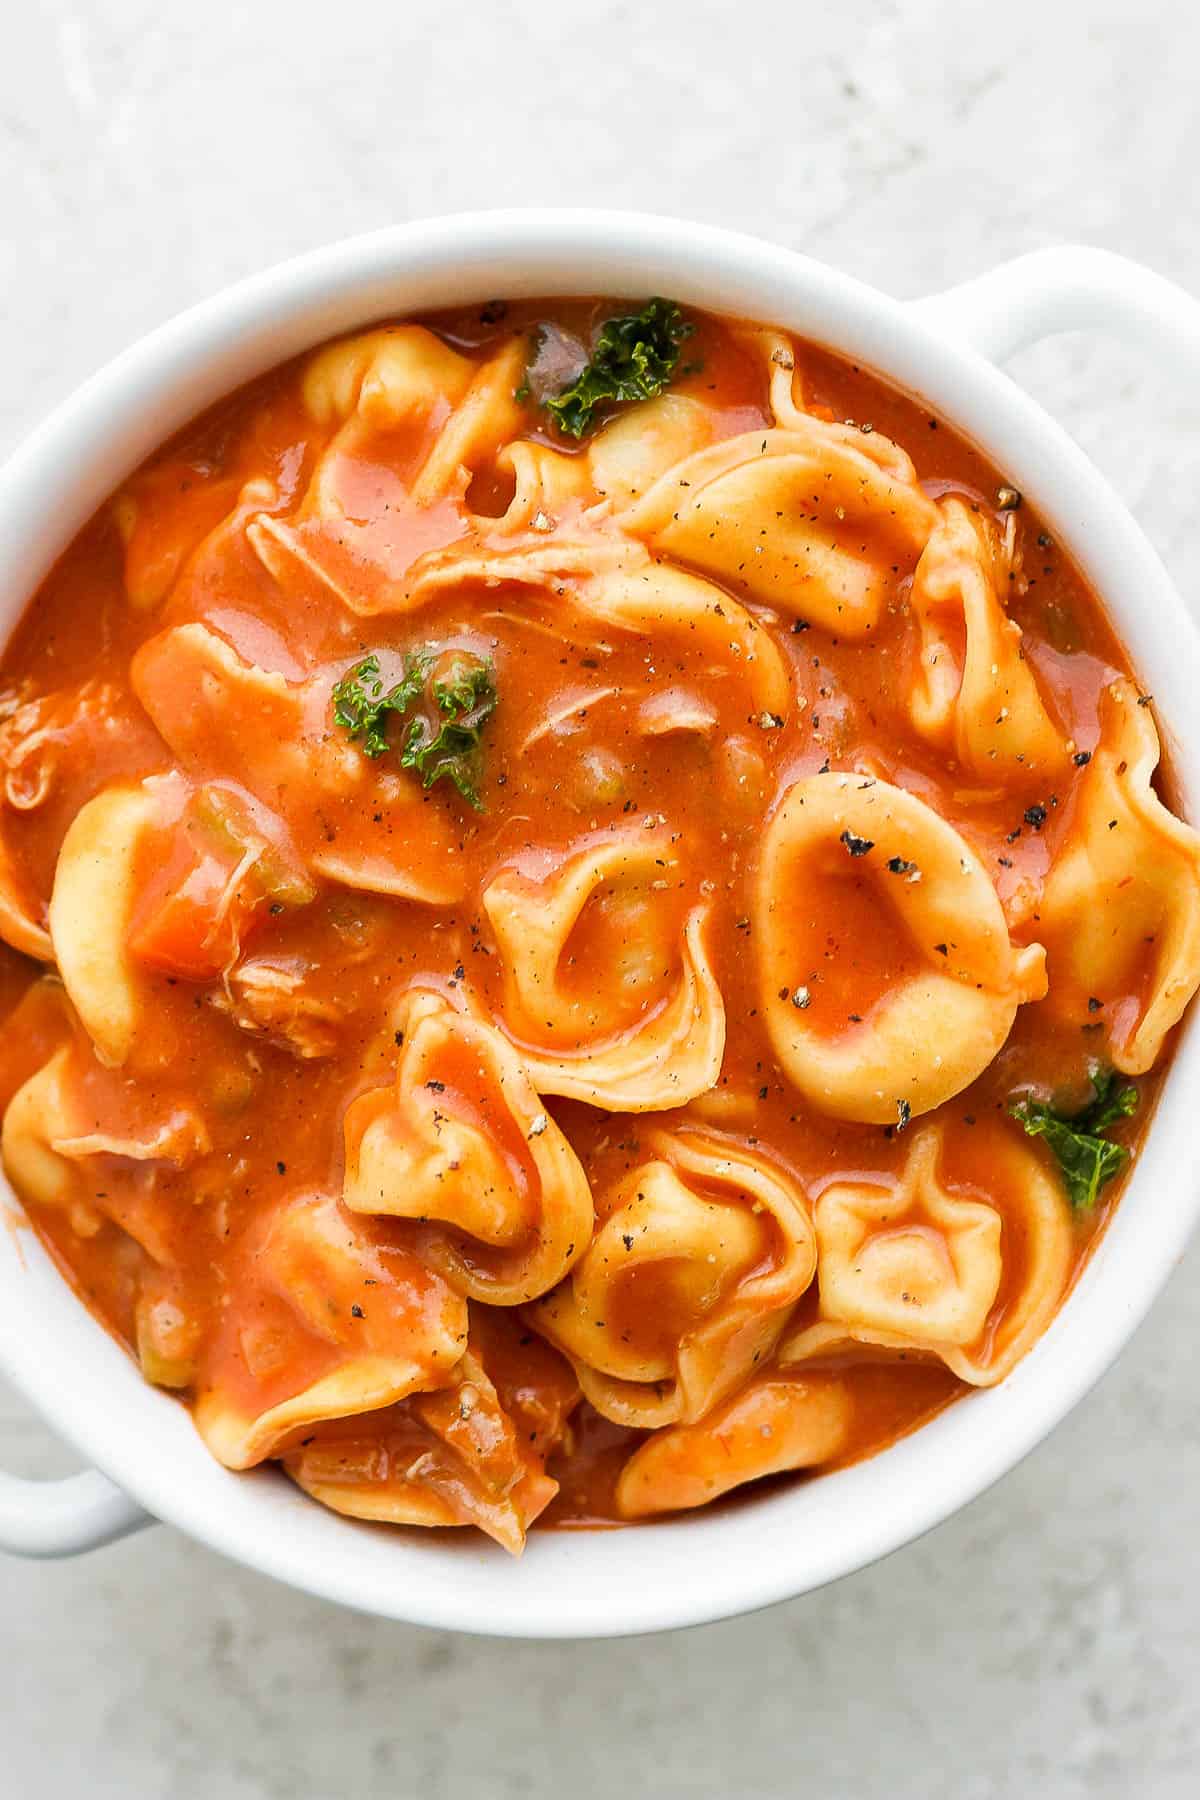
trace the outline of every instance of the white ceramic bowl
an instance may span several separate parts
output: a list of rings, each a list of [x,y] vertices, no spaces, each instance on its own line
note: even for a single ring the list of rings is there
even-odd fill
[[[233,1476],[211,1460],[182,1408],[149,1386],[73,1295],[27,1230],[0,1231],[0,1366],[94,1467],[61,1483],[31,1483],[0,1476],[0,1547],[39,1556],[88,1549],[159,1518],[245,1563],[316,1594],[397,1619],[484,1633],[550,1637],[628,1634],[713,1620],[808,1591],[895,1549],[945,1518],[1013,1466],[1071,1409],[1129,1339],[1182,1250],[1200,1204],[1200,1142],[1194,1129],[1200,1034],[1186,1027],[1149,1139],[1118,1211],[1077,1288],[1042,1341],[1000,1388],[971,1394],[916,1434],[865,1463],[721,1512],[610,1532],[534,1533],[523,1560],[514,1562],[473,1534],[402,1532],[351,1523],[314,1505],[273,1470]],[[1158,559],[1122,504],[1063,431],[990,362],[1045,332],[1094,324],[1143,336],[1200,375],[1200,308],[1156,276],[1102,252],[1068,249],[1036,253],[936,299],[903,305],[819,264],[755,240],[683,222],[633,215],[570,211],[468,215],[398,228],[335,245],[244,282],[172,321],[118,358],[61,407],[0,471],[0,627],[8,632],[55,557],[119,480],[182,422],[241,382],[324,338],[390,315],[496,296],[665,293],[689,303],[773,322],[845,352],[917,394],[979,444],[1006,478],[1028,493],[1101,593],[1165,724],[1188,813],[1200,808],[1200,639]]]

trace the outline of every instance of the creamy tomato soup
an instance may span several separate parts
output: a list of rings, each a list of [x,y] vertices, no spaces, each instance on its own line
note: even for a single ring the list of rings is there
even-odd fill
[[[480,1529],[515,1551],[531,1525],[632,1521],[697,1507],[764,1477],[828,1469],[875,1452],[968,1390],[1004,1379],[1053,1318],[1119,1194],[1177,1024],[1200,979],[1200,839],[1163,804],[1155,713],[1094,597],[1028,502],[941,420],[873,375],[785,333],[650,300],[480,306],[358,333],[273,372],[204,415],[129,479],[66,550],[4,653],[0,733],[0,1082],[8,1179],[69,1281],[233,1470],[272,1460],[319,1502],[360,1519]]]

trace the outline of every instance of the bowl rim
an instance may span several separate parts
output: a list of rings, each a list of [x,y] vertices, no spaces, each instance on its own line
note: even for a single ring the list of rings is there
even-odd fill
[[[613,1636],[711,1622],[802,1594],[887,1555],[961,1509],[1028,1454],[1103,1374],[1146,1313],[1184,1248],[1200,1210],[1200,1147],[1191,1144],[1184,1096],[1200,1076],[1200,1034],[1186,1020],[1148,1138],[1114,1218],[1052,1326],[1001,1386],[971,1395],[871,1460],[711,1514],[611,1531],[535,1533],[520,1564],[485,1546],[356,1524],[319,1510],[270,1470],[235,1477],[210,1460],[182,1407],[146,1385],[26,1231],[0,1233],[0,1367],[67,1439],[153,1514],[235,1559],[322,1597],[397,1620],[485,1634],[548,1638]],[[903,303],[816,261],[743,234],[648,214],[518,208],[419,221],[336,242],[236,283],[142,338],[63,402],[0,468],[0,541],[14,548],[0,577],[0,618],[6,635],[57,554],[122,478],[177,427],[242,381],[333,335],[391,315],[498,296],[667,292],[685,302],[768,321],[843,351],[934,408],[1031,497],[1096,588],[1158,705],[1186,813],[1200,800],[1200,720],[1188,702],[1200,683],[1200,637],[1158,557],[1113,490],[1057,423],[993,365]]]

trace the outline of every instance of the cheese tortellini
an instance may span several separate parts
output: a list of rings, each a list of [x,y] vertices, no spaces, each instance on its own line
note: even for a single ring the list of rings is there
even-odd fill
[[[546,1459],[561,1443],[578,1394],[568,1366],[543,1346],[514,1345],[513,1335],[476,1312],[468,1346],[446,1386],[418,1394],[372,1418],[367,1429],[351,1418],[316,1427],[283,1454],[284,1467],[301,1488],[324,1504],[349,1516],[386,1523],[444,1527],[475,1526],[513,1554],[521,1551],[528,1528],[558,1491],[558,1483],[545,1472]]]
[[[529,1312],[538,1329],[572,1359],[585,1396],[601,1414],[619,1423],[645,1427],[697,1420],[739,1384],[773,1348],[796,1301],[810,1284],[816,1264],[815,1240],[806,1202],[798,1186],[766,1158],[714,1132],[691,1128],[647,1135],[647,1157],[598,1200],[603,1213],[589,1247],[568,1281]]]
[[[522,345],[512,344],[491,359],[478,365],[420,326],[381,329],[328,347],[310,362],[303,380],[303,395],[308,409],[318,424],[342,427],[319,468],[306,508],[356,518],[360,516],[339,490],[340,461],[369,444],[373,435],[419,425],[422,434],[415,449],[415,467],[406,473],[409,498],[419,504],[435,500],[461,484],[480,458],[495,454],[496,448],[516,435],[522,415],[513,394],[523,375]]]
[[[589,447],[588,458],[591,481],[598,496],[614,510],[630,505],[653,486],[660,476],[690,455],[713,443],[713,426],[710,411],[696,399],[668,393],[636,405],[598,432]]]
[[[934,1108],[974,1081],[1007,1039],[1019,1006],[1046,993],[1045,955],[1040,945],[1014,948],[995,889],[979,859],[955,829],[912,793],[872,777],[830,772],[799,782],[786,793],[767,830],[755,898],[762,1004],[775,1053],[791,1082],[820,1110],[838,1117],[891,1125]]]
[[[909,693],[910,714],[917,730],[955,758],[965,771],[982,779],[1035,778],[1060,773],[1067,760],[1067,743],[1050,715],[1033,671],[1023,654],[1020,628],[1006,615],[1004,598],[1012,571],[1012,552],[983,514],[955,498],[942,502],[937,523],[922,554],[913,581],[911,601],[920,636],[919,670]]]
[[[483,891],[482,902],[496,938],[504,982],[499,1021],[517,1046],[532,1081],[542,1093],[563,1095],[612,1110],[653,1111],[684,1104],[713,1085],[719,1072],[725,1037],[724,1006],[704,942],[709,909],[703,904],[678,906],[683,875],[679,856],[668,835],[643,830],[582,847],[540,878],[513,868],[501,870]],[[580,977],[581,958],[585,967],[598,966],[599,978]]]
[[[639,1445],[622,1469],[616,1487],[615,1502],[619,1517],[629,1520],[704,1506],[736,1487],[768,1476],[817,1467],[836,1458],[848,1445],[854,1405],[847,1380],[825,1372],[797,1375],[780,1372],[757,1377],[694,1423],[669,1425]]]
[[[40,878],[46,863],[46,835],[53,843],[85,804],[107,785],[126,760],[149,767],[152,761],[152,736],[137,704],[122,686],[108,679],[93,677],[44,693],[29,692],[25,683],[12,693],[0,695],[0,938],[24,955],[49,964],[56,960],[48,926],[48,895]]]
[[[1032,904],[1032,927],[1046,941],[1054,1009],[1082,1023],[1105,1019],[1112,1064],[1127,1074],[1141,1075],[1158,1060],[1167,1032],[1177,1023],[1200,982],[1200,835],[1166,809],[1151,783],[1161,751],[1147,699],[1125,680],[1112,683],[1101,698],[1101,738],[1081,778],[1073,816],[1066,823],[1067,837]]]
[[[288,1196],[256,1222],[237,1249],[238,1301],[221,1319],[210,1348],[207,1364],[237,1368],[237,1382],[209,1380],[204,1362],[197,1380],[194,1412],[198,1429],[215,1456],[229,1468],[245,1469],[275,1454],[295,1434],[324,1420],[343,1419],[390,1406],[416,1392],[444,1386],[465,1351],[468,1334],[467,1302],[415,1255],[397,1246],[384,1225],[349,1213],[334,1196],[300,1192]]]
[[[128,1062],[148,1000],[146,977],[138,967],[128,941],[144,865],[163,817],[163,802],[150,785],[108,788],[80,810],[66,835],[60,852],[49,910],[50,933],[63,984],[102,1061],[115,1067]]]
[[[294,565],[315,574],[350,613],[367,617],[404,612],[411,605],[407,572],[422,552],[464,533],[470,521],[467,493],[472,474],[496,457],[499,447],[518,433],[522,414],[514,394],[522,379],[525,351],[519,339],[478,365],[420,326],[378,330],[329,347],[310,362],[303,381],[304,401],[317,424],[338,427],[320,458],[300,508],[291,520],[266,513],[249,528],[264,564],[286,582]]]
[[[353,1212],[409,1220],[409,1234],[428,1262],[465,1295],[500,1306],[533,1299],[557,1283],[591,1236],[593,1216],[590,1188],[573,1150],[544,1108],[519,1058],[497,1030],[434,993],[416,990],[406,995],[394,1013],[397,1065],[395,1085],[362,1093],[346,1111],[345,1203]]]
[[[47,1061],[23,1082],[6,1109],[0,1146],[5,1174],[24,1204],[63,1215],[78,1238],[94,1239],[107,1221],[156,1261],[165,1265],[173,1259],[172,1237],[175,1221],[163,1218],[153,1201],[156,1176],[192,1169],[212,1149],[208,1127],[196,1109],[180,1101],[133,1105],[124,1083],[104,1069],[64,1017],[59,1043]]]
[[[884,436],[796,413],[786,429],[773,427],[724,440],[674,465],[622,515],[625,527],[659,551],[748,593],[761,603],[854,639],[873,633],[903,574],[913,569],[937,517],[921,489],[908,455]]]
[[[1072,1266],[1072,1226],[1060,1192],[1035,1152],[1011,1133],[973,1127],[988,1138],[978,1166],[987,1168],[986,1178],[950,1179],[948,1147],[962,1157],[962,1141],[948,1145],[942,1126],[925,1126],[913,1140],[899,1179],[836,1180],[820,1193],[814,1207],[819,1263],[819,1320],[800,1327],[782,1347],[779,1361],[786,1368],[826,1360],[851,1346],[870,1346],[905,1354],[921,1352],[938,1357],[964,1382],[987,1387],[1001,1380],[1044,1331],[1061,1300]]]

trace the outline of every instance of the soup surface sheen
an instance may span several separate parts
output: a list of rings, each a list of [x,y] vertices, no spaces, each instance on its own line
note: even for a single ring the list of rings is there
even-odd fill
[[[1163,804],[1153,708],[1075,567],[1018,494],[944,423],[870,374],[783,333],[651,302],[491,305],[361,332],[270,374],[200,418],[129,480],[64,553],[7,647],[0,700],[0,1094],[5,1169],[35,1228],[88,1305],[192,1415],[212,1453],[236,1470],[273,1458],[315,1499],[360,1519],[477,1527],[517,1551],[530,1525],[621,1522],[693,1508],[760,1478],[833,1467],[875,1452],[972,1387],[1000,1381],[1052,1320],[1115,1201],[1178,1022],[1200,979],[1200,839]]]

